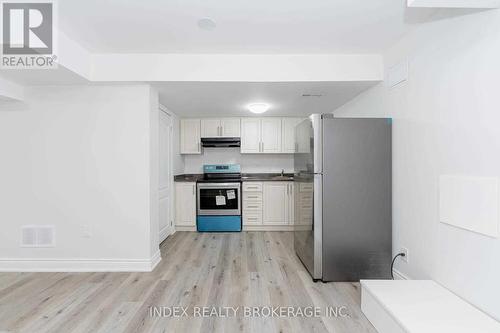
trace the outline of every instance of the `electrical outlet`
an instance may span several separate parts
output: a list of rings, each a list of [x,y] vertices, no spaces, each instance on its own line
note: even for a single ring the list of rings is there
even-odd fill
[[[92,233],[91,229],[89,225],[83,225],[81,226],[82,230],[82,237],[86,238],[90,238],[92,237]]]
[[[404,262],[408,263],[409,261],[409,250],[407,248],[403,247],[402,247],[399,252],[400,253],[404,253],[405,255],[406,256],[401,256],[401,258]]]

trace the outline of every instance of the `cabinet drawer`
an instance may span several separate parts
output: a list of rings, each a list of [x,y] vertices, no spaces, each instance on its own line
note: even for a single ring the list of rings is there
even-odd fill
[[[300,183],[299,190],[301,192],[313,192],[313,189],[314,185],[310,183]]]
[[[243,203],[243,211],[258,211],[262,212],[263,205],[262,202],[256,201],[247,201]]]
[[[243,192],[262,192],[262,183],[258,182],[244,182],[243,185]]]
[[[243,193],[243,201],[258,201],[262,202],[262,198],[263,198],[262,192],[247,192]]]
[[[243,224],[246,225],[262,225],[262,213],[243,213]]]

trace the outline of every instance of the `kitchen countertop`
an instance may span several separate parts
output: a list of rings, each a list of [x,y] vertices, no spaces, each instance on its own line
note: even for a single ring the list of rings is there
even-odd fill
[[[182,174],[180,175],[175,175],[174,177],[174,181],[177,182],[195,182],[198,180],[203,178],[203,174]]]
[[[241,179],[243,182],[248,181],[293,181],[293,174],[289,173],[285,173],[283,178],[280,173],[242,173],[242,177]],[[174,182],[195,182],[203,178],[203,174],[183,174],[174,176]]]
[[[242,181],[293,181],[293,174],[289,173],[285,173],[283,178],[282,176],[281,178],[281,173],[243,173],[242,176]]]

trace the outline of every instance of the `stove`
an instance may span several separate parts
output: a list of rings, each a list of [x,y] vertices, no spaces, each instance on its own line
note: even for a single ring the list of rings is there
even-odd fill
[[[224,165],[204,165],[203,168],[204,172],[203,179],[197,181],[201,183],[230,182],[241,182],[241,169],[239,164],[226,164]]]
[[[236,164],[225,164],[223,165],[204,165],[204,178],[197,181],[197,230],[201,232],[236,232],[241,231],[242,227],[241,218],[241,172],[240,165]]]

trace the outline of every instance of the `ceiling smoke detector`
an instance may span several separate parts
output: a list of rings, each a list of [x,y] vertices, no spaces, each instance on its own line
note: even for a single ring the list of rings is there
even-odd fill
[[[214,30],[216,27],[216,22],[212,19],[208,17],[204,17],[204,18],[199,19],[197,23],[198,26],[201,30],[210,31]]]

